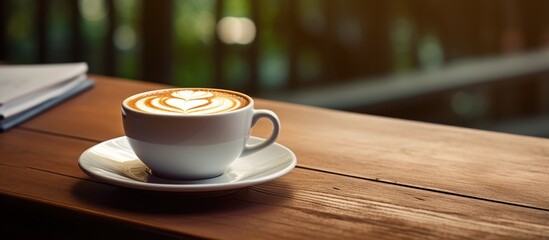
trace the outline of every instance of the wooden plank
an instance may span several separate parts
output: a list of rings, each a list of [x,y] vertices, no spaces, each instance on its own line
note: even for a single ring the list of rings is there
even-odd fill
[[[254,40],[250,43],[244,53],[246,59],[249,66],[249,72],[250,76],[249,81],[246,85],[244,89],[245,92],[250,95],[256,95],[259,91],[259,81],[260,77],[259,73],[260,51],[260,47],[259,43],[264,27],[260,18],[260,11],[264,8],[261,1],[249,1],[250,13],[250,19],[255,23],[256,27],[256,35]]]
[[[280,30],[279,34],[284,37],[287,45],[288,63],[288,79],[285,87],[288,89],[298,89],[301,85],[299,80],[300,77],[298,71],[299,63],[298,58],[299,50],[303,47],[302,44],[303,42],[299,40],[305,38],[305,37],[298,24],[292,24],[299,21],[299,2],[297,1],[287,0],[282,2],[283,6],[281,9],[282,13],[281,14],[282,17],[278,20],[279,24],[281,21],[284,27],[278,27]]]
[[[118,64],[116,50],[114,42],[114,34],[115,30],[118,26],[118,17],[117,10],[115,7],[113,0],[106,0],[105,5],[107,14],[107,18],[106,35],[103,40],[104,40],[103,45],[104,52],[103,59],[103,64],[104,74],[111,76],[114,75],[117,70],[117,62]]]
[[[265,238],[269,239],[338,238],[362,239],[368,237],[379,239],[410,238],[439,238],[450,239],[479,238],[525,238],[529,239],[549,237],[549,211],[532,209],[404,187],[305,169],[296,169],[288,175],[274,181],[253,187],[222,197],[203,199],[189,198],[185,195],[130,190],[92,181],[79,170],[76,163],[79,153],[95,143],[23,130],[16,129],[0,135],[0,190],[2,194],[72,211],[81,214],[98,217],[166,233],[209,238]]]
[[[7,31],[3,30],[4,31],[0,31],[0,64],[3,64],[7,59],[8,48],[7,37],[8,36]],[[0,0],[0,26],[7,26],[8,11],[6,10],[10,7],[6,0]]]
[[[36,47],[38,51],[36,61],[39,63],[46,63],[49,53],[48,43],[48,39],[47,35],[49,28],[49,20],[50,8],[51,4],[49,0],[45,0],[43,1],[38,1],[35,10],[36,17],[34,18],[35,22],[36,40]]]
[[[217,31],[214,38],[213,47],[213,76],[214,86],[222,88],[226,85],[225,78],[225,74],[223,70],[223,67],[225,64],[226,48],[224,44],[218,36],[217,37]],[[225,1],[216,1],[214,13],[215,13],[215,18],[216,24],[224,17],[224,13]]]
[[[299,166],[387,182],[465,195],[540,208],[549,209],[549,192],[545,191],[549,176],[549,139],[535,138],[430,124],[342,112],[280,102],[257,99],[256,104],[257,108],[266,108],[277,112],[282,122],[282,131],[278,142],[292,149],[298,156]],[[127,81],[116,81],[110,78],[97,77],[98,82],[96,88],[24,124],[24,128],[101,141],[123,135],[120,114],[120,103],[125,97],[137,92],[164,87],[159,85]],[[261,122],[253,129],[253,135],[266,137],[271,128],[266,122]]]
[[[320,109],[276,102],[272,101],[265,105],[279,114],[283,128],[279,142],[294,150],[299,159],[299,166],[311,168],[382,181],[448,192],[549,209],[549,194],[546,190],[549,179],[549,139],[522,136],[431,124]],[[265,133],[261,127],[260,135]]]
[[[79,5],[78,7],[79,2],[75,1],[69,1],[66,3],[70,9],[69,13],[70,25],[71,32],[70,30],[70,39],[69,43],[71,55],[71,61],[76,62],[80,62],[84,60],[83,53],[84,53],[83,48],[82,25],[82,20]]]
[[[157,2],[147,1],[141,3],[141,13],[142,18],[140,22],[142,27],[141,31],[142,49],[142,66],[147,66],[142,68],[142,79],[148,81],[153,82],[168,83],[172,82],[172,57],[173,45],[172,47],[174,29],[173,8],[174,4],[173,0],[166,0]]]

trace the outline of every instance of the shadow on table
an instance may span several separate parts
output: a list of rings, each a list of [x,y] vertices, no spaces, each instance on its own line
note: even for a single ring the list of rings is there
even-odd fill
[[[0,220],[0,225],[4,236],[8,239],[119,239],[171,239],[192,238],[196,236],[185,236],[156,230],[142,226],[143,220],[138,217],[147,218],[151,217],[166,222],[172,221],[178,224],[192,223],[198,221],[224,221],[228,218],[233,217],[237,219],[247,215],[260,215],[264,212],[283,207],[292,196],[292,188],[283,181],[275,181],[254,187],[246,188],[231,192],[219,192],[214,194],[202,195],[178,193],[145,191],[123,188],[87,180],[83,180],[75,184],[71,192],[74,196],[73,203],[80,203],[78,207],[69,205],[65,207],[40,204],[31,201],[4,196],[0,196],[0,210],[3,216]],[[104,218],[105,214],[117,216],[111,219]],[[130,219],[125,221],[119,219]],[[135,223],[131,223],[132,218]]]
[[[292,188],[285,183],[281,181],[266,183],[260,186],[272,184],[276,184],[276,193],[271,193],[265,190],[257,191],[255,187],[246,188],[230,191],[197,193],[158,192],[124,188],[96,182],[83,180],[73,187],[72,192],[74,196],[80,200],[97,207],[99,211],[103,210],[110,211],[127,211],[135,213],[169,215],[192,214],[202,214],[207,213],[218,214],[232,212],[236,212],[253,208],[262,207],[267,202],[271,205],[277,206],[284,205],[284,202],[290,199],[292,195]]]

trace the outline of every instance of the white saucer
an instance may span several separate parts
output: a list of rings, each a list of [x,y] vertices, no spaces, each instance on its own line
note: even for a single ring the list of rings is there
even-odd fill
[[[247,156],[235,160],[221,176],[208,179],[188,181],[178,181],[159,178],[151,174],[150,170],[140,161],[131,149],[125,136],[102,142],[84,151],[79,158],[79,166],[85,173],[94,178],[104,182],[119,186],[145,190],[179,192],[212,192],[233,190],[267,182],[287,174],[296,166],[297,160],[295,154],[290,150],[282,145],[275,143],[262,150]],[[250,137],[248,142],[252,144],[264,140],[256,137]]]

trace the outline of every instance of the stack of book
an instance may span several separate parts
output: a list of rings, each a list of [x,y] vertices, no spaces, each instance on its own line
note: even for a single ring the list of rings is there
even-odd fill
[[[0,131],[4,131],[40,113],[70,97],[93,86],[94,82],[86,76],[88,68],[87,63],[68,63],[66,64],[15,65],[8,65],[0,66]]]

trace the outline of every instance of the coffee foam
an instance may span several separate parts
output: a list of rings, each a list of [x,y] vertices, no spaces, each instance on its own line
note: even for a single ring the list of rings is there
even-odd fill
[[[247,98],[237,93],[228,91],[209,89],[172,89],[134,96],[126,102],[129,108],[148,113],[175,115],[204,115],[221,113],[233,111],[247,106],[250,102]]]

